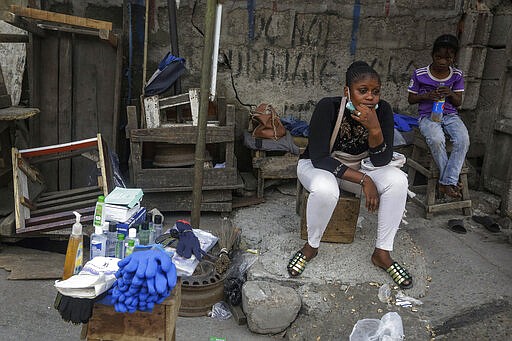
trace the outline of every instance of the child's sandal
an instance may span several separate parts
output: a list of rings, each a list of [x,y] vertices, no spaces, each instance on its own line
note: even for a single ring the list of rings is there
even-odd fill
[[[393,263],[385,272],[389,273],[395,283],[402,289],[407,289],[412,288],[413,284],[412,278],[409,274],[406,269],[402,267],[399,263],[395,262],[393,262]]]

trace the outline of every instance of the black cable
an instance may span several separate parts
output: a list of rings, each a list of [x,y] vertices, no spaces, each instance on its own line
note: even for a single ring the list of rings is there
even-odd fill
[[[191,23],[194,28],[200,33],[203,38],[204,36],[204,34],[194,22],[194,20],[193,20],[198,0],[195,0],[194,3],[192,10],[191,19]]]
[[[242,101],[239,96],[234,81],[233,70],[231,66],[231,64],[227,56],[223,53],[222,56],[223,54],[224,66],[225,64],[228,68],[230,72],[230,75],[232,88],[235,94],[235,97],[239,103],[243,106],[250,107],[248,108],[255,107],[257,106],[254,104],[249,104],[242,102]]]

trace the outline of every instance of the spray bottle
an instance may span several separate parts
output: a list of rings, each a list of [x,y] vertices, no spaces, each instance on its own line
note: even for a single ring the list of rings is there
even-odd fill
[[[64,268],[64,272],[62,278],[64,280],[80,272],[82,268],[83,262],[83,244],[82,225],[80,222],[80,218],[81,216],[78,212],[74,211],[74,214],[76,218],[76,222],[72,225],[72,231],[69,240],[66,254]]]

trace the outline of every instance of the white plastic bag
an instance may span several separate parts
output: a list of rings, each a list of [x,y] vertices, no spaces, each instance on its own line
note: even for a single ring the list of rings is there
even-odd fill
[[[363,319],[358,321],[355,325],[349,339],[351,341],[401,341],[404,337],[402,321],[400,315],[395,312],[388,312],[380,319]]]

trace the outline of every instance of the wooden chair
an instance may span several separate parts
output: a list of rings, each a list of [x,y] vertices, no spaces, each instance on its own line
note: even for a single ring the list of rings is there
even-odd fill
[[[409,188],[414,192],[426,187],[425,199],[421,200],[418,196],[412,198],[412,201],[423,207],[425,211],[426,218],[431,218],[433,213],[453,209],[462,209],[464,215],[471,215],[471,209],[472,203],[470,199],[467,178],[468,168],[465,160],[460,176],[460,182],[462,185],[462,197],[460,200],[448,202],[440,202],[436,200],[437,188],[439,177],[439,171],[432,156],[424,138],[417,129],[414,139],[412,155],[407,159],[408,171]],[[426,186],[414,186],[417,172],[425,176],[427,180]],[[452,144],[447,140],[447,150],[449,153],[452,149]]]
[[[79,212],[82,216],[82,223],[92,222],[97,199],[99,195],[107,195],[112,187],[112,173],[106,144],[102,140],[100,133],[94,138],[57,145],[21,150],[12,147],[12,161],[15,205],[16,234],[52,231],[72,226],[75,220],[73,211]],[[37,165],[43,162],[50,162],[80,156],[96,163],[97,173],[97,185],[52,192],[45,192],[45,180],[37,168]]]

